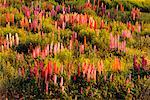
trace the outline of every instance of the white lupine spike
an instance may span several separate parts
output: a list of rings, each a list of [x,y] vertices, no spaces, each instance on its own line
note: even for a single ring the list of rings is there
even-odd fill
[[[6,36],[6,41],[8,41],[8,33]]]
[[[2,44],[1,48],[1,52],[5,51],[4,50],[4,46]]]
[[[12,36],[12,45],[14,45],[15,39],[14,41],[14,36]]]

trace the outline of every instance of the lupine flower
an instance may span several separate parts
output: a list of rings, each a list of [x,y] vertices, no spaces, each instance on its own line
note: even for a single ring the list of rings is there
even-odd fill
[[[113,74],[111,74],[110,77],[110,82],[114,81],[113,80]]]
[[[22,73],[21,72],[21,68],[19,68],[18,70],[18,74],[20,77]]]
[[[15,34],[16,42],[15,44],[18,45],[19,43],[19,38],[17,33]]]
[[[100,28],[104,28],[104,22],[105,21],[101,20]]]
[[[98,62],[98,70],[99,74],[101,74],[103,70],[104,65],[102,60]]]
[[[64,30],[66,26],[66,24],[63,20],[62,27],[63,31]]]
[[[60,83],[60,87],[64,86],[63,85],[63,77],[61,77]]]
[[[45,84],[47,82],[48,78],[48,67],[46,67],[45,72]]]
[[[141,32],[141,25],[139,23],[138,28],[138,32]]]
[[[142,58],[142,66],[144,70],[147,65],[147,61],[143,55]]]
[[[56,55],[57,51],[57,44],[55,44],[54,47],[54,55]]]
[[[48,93],[48,82],[45,83],[46,85],[45,91],[47,95]]]
[[[56,10],[55,12],[54,7],[51,11],[51,16],[53,16],[51,17],[56,16]]]
[[[60,10],[60,5],[57,5],[56,7],[56,11],[59,12]]]
[[[80,45],[80,52],[81,54],[84,53],[84,45]]]
[[[121,65],[120,61],[116,56],[115,58],[112,66],[112,70],[115,71],[120,71],[121,67]]]
[[[138,56],[134,55],[133,62],[134,69],[138,71],[139,73],[140,69],[140,63],[139,65],[137,61],[137,57]]]
[[[52,74],[52,62],[50,60],[48,63],[48,72],[51,76]]]
[[[23,66],[21,69],[22,77],[25,77],[25,70]]]
[[[114,38],[111,32],[110,35],[110,49],[113,49],[114,47]]]
[[[54,74],[54,83],[56,86],[57,82],[57,76],[58,75]]]
[[[6,21],[7,23],[10,22],[10,13],[6,13]]]
[[[54,66],[54,73],[57,74],[58,69],[55,61]]]
[[[72,49],[73,45],[72,47],[73,43],[71,38],[70,43],[69,49],[72,50]]]

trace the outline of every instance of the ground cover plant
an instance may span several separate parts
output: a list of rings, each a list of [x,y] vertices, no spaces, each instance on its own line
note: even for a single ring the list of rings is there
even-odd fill
[[[127,99],[139,99],[148,100],[150,97],[150,13],[149,15],[150,7],[150,2],[145,0],[0,0],[0,99],[76,99]]]

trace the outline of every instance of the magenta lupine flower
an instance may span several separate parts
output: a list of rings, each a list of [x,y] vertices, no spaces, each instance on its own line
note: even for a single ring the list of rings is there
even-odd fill
[[[142,58],[142,66],[145,71],[145,67],[147,66],[147,61],[143,55]]]
[[[38,25],[38,20],[36,19],[34,19],[32,24],[34,29],[35,32]]]
[[[68,9],[67,10],[69,14],[70,12],[70,6],[68,4]]]
[[[25,14],[27,17],[28,18],[30,18],[30,10],[27,8],[26,7]]]
[[[53,16],[51,17],[56,16],[56,12],[53,8],[51,11],[51,16]]]
[[[56,7],[56,11],[59,12],[60,10],[60,5],[57,5]]]
[[[133,60],[133,65],[135,70],[140,71],[140,66],[137,61],[137,56],[135,54]]]

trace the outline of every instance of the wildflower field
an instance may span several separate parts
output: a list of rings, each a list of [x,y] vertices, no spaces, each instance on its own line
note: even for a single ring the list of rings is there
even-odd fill
[[[62,99],[73,100],[71,99],[80,100],[89,100],[93,99],[100,100],[112,100],[116,99],[123,100],[148,100],[150,97],[150,0],[0,0],[0,100],[13,100],[51,99]]]

